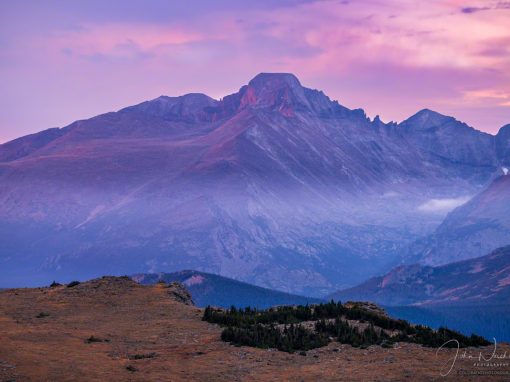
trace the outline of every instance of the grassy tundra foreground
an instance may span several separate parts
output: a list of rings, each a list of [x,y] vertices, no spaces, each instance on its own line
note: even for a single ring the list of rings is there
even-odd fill
[[[204,311],[193,306],[185,290],[174,284],[157,284],[153,286],[143,286],[123,277],[105,277],[69,287],[65,285],[43,288],[5,290],[0,292],[0,381],[205,381],[337,381],[341,380],[362,381],[409,380],[428,381],[440,378],[440,369],[454,353],[456,349],[444,349],[436,357],[436,349],[409,343],[397,343],[394,348],[372,346],[362,349],[332,341],[326,346],[304,352],[289,353],[272,350],[233,346],[221,340],[221,326],[202,321]],[[452,372],[446,379],[480,380],[479,375],[459,377],[458,370],[475,370],[471,361],[459,358]],[[491,346],[484,348],[467,348],[468,352],[476,354],[480,351],[489,354]],[[498,353],[510,350],[508,345],[498,345]],[[505,380],[508,375],[490,377],[490,381]]]

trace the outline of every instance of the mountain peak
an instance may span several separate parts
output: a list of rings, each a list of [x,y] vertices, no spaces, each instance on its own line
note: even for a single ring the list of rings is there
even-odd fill
[[[283,87],[289,87],[295,89],[301,88],[301,85],[298,79],[294,74],[290,73],[259,73],[250,81],[248,85],[258,89],[267,88],[271,88],[273,89]]]
[[[426,108],[419,111],[408,119],[420,119],[424,120],[441,119],[448,119],[453,117],[451,117],[447,116],[433,110]]]
[[[276,109],[288,116],[293,115],[294,108],[302,106],[309,106],[304,89],[295,75],[288,73],[260,73],[251,80],[246,86],[241,89],[242,95],[240,107],[251,105],[252,106],[272,107]]]
[[[404,125],[413,130],[421,130],[439,126],[450,120],[454,120],[454,118],[449,116],[444,115],[432,110],[428,109],[422,109],[412,116],[407,119],[400,124]]]

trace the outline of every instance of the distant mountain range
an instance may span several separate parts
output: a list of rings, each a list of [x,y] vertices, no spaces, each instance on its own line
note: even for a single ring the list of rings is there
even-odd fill
[[[168,283],[176,281],[182,283],[191,294],[196,306],[203,307],[208,305],[228,308],[232,306],[243,308],[248,306],[252,307],[263,308],[279,305],[303,305],[324,302],[321,299],[299,296],[255,286],[235,280],[217,275],[190,270],[171,273],[147,274],[141,274],[133,275],[132,279],[142,284],[147,285],[154,284],[161,281]]]
[[[361,109],[350,110],[318,91],[304,87],[294,75],[262,73],[235,93],[217,101],[203,94],[189,94],[178,97],[162,97],[56,129],[50,129],[0,145],[0,286],[24,286],[50,282],[54,279],[90,278],[103,274],[170,272],[182,269],[197,269],[284,291],[317,296],[357,284],[402,262],[405,252],[412,261],[427,251],[406,250],[421,238],[443,232],[435,230],[448,211],[485,189],[510,161],[510,127],[503,127],[496,136],[480,132],[453,118],[425,109],[401,123],[383,123],[378,117],[371,121]],[[459,240],[457,245],[445,251],[433,244],[442,263],[477,254],[470,241]],[[497,234],[480,235],[482,251]],[[504,232],[507,223],[497,223]]]
[[[482,305],[505,305],[510,306],[510,246],[497,249],[486,256],[435,267],[418,265],[400,266],[383,276],[373,278],[355,287],[337,292],[327,297],[342,300],[370,301],[385,305],[399,306],[404,305],[420,305],[424,306],[441,305],[445,306],[460,305]]]
[[[372,301],[383,305],[390,315],[417,323],[434,327],[447,326],[468,334],[474,331],[490,339],[495,338],[499,341],[510,341],[510,261],[510,245],[499,249],[485,256],[435,267],[420,265],[399,266],[383,276],[373,278],[355,287],[340,291],[325,297],[343,301],[349,300]]]

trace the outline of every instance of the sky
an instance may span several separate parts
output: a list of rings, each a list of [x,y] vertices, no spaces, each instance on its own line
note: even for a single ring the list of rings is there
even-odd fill
[[[280,1],[260,0],[131,0],[113,1],[95,0],[23,0],[0,0],[0,143],[51,127],[61,127],[75,121],[165,95],[174,96],[192,92],[201,92],[218,99],[232,93],[260,72],[290,72],[295,74],[304,86],[322,90],[331,98],[350,108],[363,108],[370,117],[380,116],[383,121],[401,121],[423,108],[429,108],[457,118],[480,130],[496,133],[501,126],[510,123],[510,1],[405,0],[284,0]]]

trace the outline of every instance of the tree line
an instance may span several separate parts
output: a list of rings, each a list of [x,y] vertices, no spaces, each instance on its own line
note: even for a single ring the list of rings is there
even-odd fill
[[[282,306],[261,310],[249,307],[238,309],[233,306],[227,310],[213,308],[208,305],[204,311],[203,320],[209,322],[218,324],[224,328],[221,336],[222,340],[235,344],[263,348],[275,348],[279,350],[290,352],[301,350],[308,350],[326,345],[333,339],[344,344],[349,344],[355,347],[366,347],[372,345],[390,346],[395,342],[410,342],[432,347],[438,347],[452,339],[458,340],[460,347],[473,346],[484,346],[490,344],[484,338],[473,334],[469,337],[455,331],[443,327],[436,330],[420,325],[412,325],[405,320],[395,319],[366,310],[359,306],[347,307],[339,302],[331,302],[314,305]],[[363,330],[350,325],[347,320],[354,320],[366,324]],[[313,328],[305,328],[301,323],[305,321],[315,321]],[[385,331],[397,331],[398,334],[390,335]],[[449,346],[457,346],[451,342]]]

